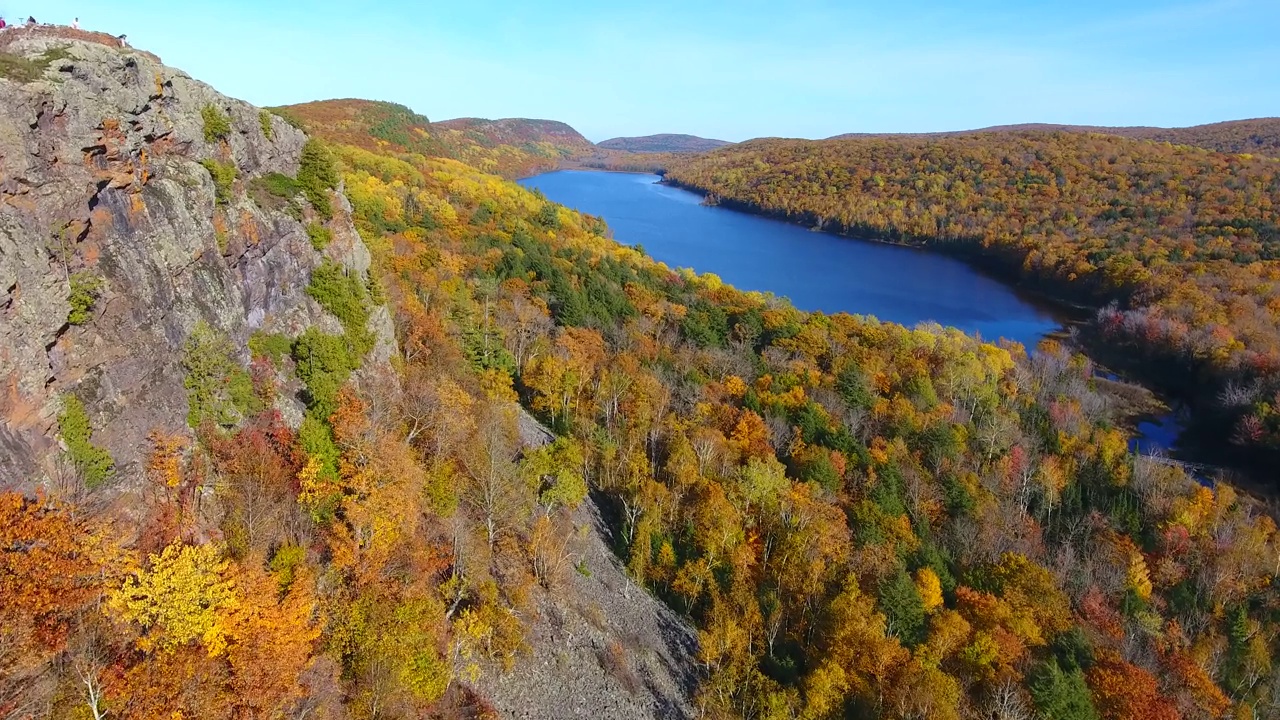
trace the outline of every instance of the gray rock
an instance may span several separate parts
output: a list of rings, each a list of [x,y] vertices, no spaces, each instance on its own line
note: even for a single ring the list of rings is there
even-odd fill
[[[180,362],[185,339],[200,321],[227,334],[240,349],[255,329],[294,335],[311,326],[338,333],[341,325],[304,293],[312,271],[325,257],[310,246],[304,224],[280,210],[259,207],[245,192],[250,179],[274,172],[296,175],[306,136],[277,117],[270,116],[271,138],[264,136],[258,108],[224,96],[146,53],[32,32],[5,39],[3,51],[36,59],[51,48],[64,48],[68,57],[49,63],[41,78],[27,84],[0,77],[0,382],[0,486],[29,487],[50,477],[57,463],[56,420],[62,394],[74,393],[84,401],[94,427],[94,441],[112,452],[124,481],[137,480],[151,430],[185,432],[186,399]],[[362,275],[369,270],[369,252],[351,224],[349,203],[339,196],[332,228],[335,240],[325,253]],[[88,324],[68,325],[69,276],[82,270],[101,277],[106,283]],[[211,174],[198,163],[206,158],[236,164],[238,176],[229,204],[217,206]],[[201,110],[211,104],[230,117],[232,132],[224,141],[205,142]],[[390,318],[382,309],[370,321],[379,338],[371,362],[385,362],[396,351]],[[286,416],[297,421],[297,403],[285,400]]]

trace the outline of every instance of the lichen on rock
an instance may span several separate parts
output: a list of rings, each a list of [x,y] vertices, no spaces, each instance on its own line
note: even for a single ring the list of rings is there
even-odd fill
[[[312,326],[334,334],[342,325],[305,293],[312,271],[328,258],[363,277],[369,270],[369,252],[350,223],[349,205],[338,195],[330,227],[334,240],[320,253],[310,243],[305,223],[318,217],[311,208],[263,207],[245,192],[250,181],[272,174],[296,177],[307,136],[278,118],[268,117],[271,133],[264,133],[263,110],[224,96],[146,53],[58,33],[24,32],[5,35],[0,52],[30,60],[56,55],[33,79],[0,78],[0,372],[6,387],[0,403],[0,487],[30,487],[55,473],[59,451],[55,438],[60,396],[70,393],[83,402],[98,441],[116,458],[120,481],[138,480],[147,435],[154,430],[184,432],[188,397],[183,385],[182,350],[194,328],[204,324],[229,338],[244,362],[248,362],[247,339],[255,329],[294,337]],[[68,323],[73,277],[102,278],[99,295],[77,324]],[[395,345],[386,311],[374,309],[369,328],[376,340],[369,362],[386,362]],[[236,168],[219,204],[215,181],[202,162]],[[206,139],[204,116],[210,106],[226,117],[231,130]]]

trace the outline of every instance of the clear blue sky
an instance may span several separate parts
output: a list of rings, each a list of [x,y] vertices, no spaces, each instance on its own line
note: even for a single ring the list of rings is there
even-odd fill
[[[760,136],[824,137],[845,132],[932,131],[1024,122],[1174,126],[1280,114],[1280,0],[1086,0],[825,2],[813,0],[711,2],[655,0],[648,2],[564,2],[457,0],[362,2],[204,1],[0,0],[6,18],[35,13],[40,21],[67,23],[77,14],[86,28],[128,34],[131,42],[231,95],[265,106],[342,96],[399,101],[436,120],[462,116],[551,118],[568,122],[591,139],[662,132],[685,132],[734,141]]]

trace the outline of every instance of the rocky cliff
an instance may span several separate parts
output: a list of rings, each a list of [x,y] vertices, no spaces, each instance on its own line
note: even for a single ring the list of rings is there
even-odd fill
[[[294,335],[311,326],[341,333],[341,325],[305,293],[312,271],[328,256],[356,273],[367,273],[369,254],[350,222],[350,208],[339,192],[319,196],[333,205],[322,214],[301,198],[273,197],[263,189],[265,179],[297,176],[307,137],[280,118],[219,93],[146,53],[119,46],[113,38],[61,29],[0,31],[0,380],[0,486],[28,486],[61,473],[57,418],[67,394],[78,396],[86,408],[95,442],[113,454],[119,480],[135,479],[152,430],[184,432],[187,403],[182,351],[193,329],[202,323],[227,336],[246,362],[245,342],[254,330]],[[371,321],[379,341],[374,354],[385,360],[392,341],[388,316],[379,308]],[[322,252],[314,249],[306,229],[326,225],[332,240]]]

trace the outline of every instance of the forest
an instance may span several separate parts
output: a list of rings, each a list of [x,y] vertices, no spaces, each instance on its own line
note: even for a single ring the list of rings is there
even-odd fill
[[[319,101],[272,109],[295,126],[323,133],[333,141],[374,151],[421,154],[427,156],[453,158],[485,172],[513,179],[554,169],[565,159],[591,151],[594,146],[569,126],[555,121],[519,119],[488,120],[468,118],[434,122],[402,105],[388,102],[348,99]]]
[[[1270,158],[1216,153],[1199,148],[1085,133],[1001,132],[931,138],[907,136],[852,138],[821,141],[760,140],[668,163],[667,180],[703,192],[718,202],[848,234],[941,249],[964,256],[1046,294],[1100,309],[1082,336],[1098,357],[1195,404],[1195,421],[1238,454],[1268,464],[1280,449],[1280,190],[1280,161]]]
[[[800,312],[779,299],[736,290],[713,276],[673,270],[608,239],[606,225],[452,158],[404,152],[351,125],[312,155],[330,156],[375,262],[369,284],[322,265],[306,291],[341,321],[341,335],[253,336],[246,368],[228,339],[199,329],[184,350],[193,436],[154,434],[141,505],[122,513],[108,483],[86,481],[101,462],[82,411],[69,401],[59,422],[73,474],[41,496],[0,496],[0,716],[90,718],[337,718],[494,717],[474,681],[480,668],[521,664],[534,593],[557,593],[574,565],[570,508],[598,501],[615,524],[615,551],[629,573],[698,628],[701,681],[693,704],[706,718],[1072,719],[1266,718],[1280,714],[1278,539],[1272,518],[1228,485],[1202,486],[1176,466],[1132,455],[1107,399],[1094,390],[1090,361],[1050,342],[1033,354],[935,326],[909,329],[864,317]],[[993,252],[1026,253],[1025,272],[1139,305],[1117,312],[1119,331],[1185,322],[1222,373],[1275,352],[1263,292],[1275,239],[1271,214],[1242,225],[1244,208],[1275,196],[1276,169],[1260,162],[1145,144],[1113,158],[1145,193],[1169,203],[1124,204],[1136,189],[1109,186],[1120,174],[1091,171],[1066,139],[1057,152],[1020,138],[1011,152],[960,162],[946,149],[919,148],[909,176],[896,145],[849,145],[868,165],[822,146],[756,142],[673,169],[671,178],[792,214],[906,237],[990,243]],[[361,368],[370,314],[384,304],[394,317],[399,353],[388,369]],[[521,404],[556,433],[545,446],[521,445],[515,426]],[[307,414],[296,431],[272,408],[275,396],[300,383]],[[1012,242],[1061,227],[1037,254]],[[1071,220],[1050,200],[1065,193],[1079,204]],[[1169,302],[1175,292],[1199,302],[1180,316]],[[1230,286],[1254,291],[1222,306],[1215,301]],[[1101,152],[1109,141],[1086,137],[1077,148]],[[1137,240],[1157,228],[1176,243]]]
[[[1245,153],[1275,157],[1280,156],[1280,118],[1255,118],[1173,128],[1141,126],[1119,127],[1033,123],[997,126],[978,129],[915,134],[915,137],[941,137],[978,134],[1013,132],[1064,132],[1111,135],[1172,144],[1194,146],[1219,152],[1236,154]],[[836,136],[830,139],[844,139],[864,137],[893,138],[905,135],[889,133],[851,133]]]

